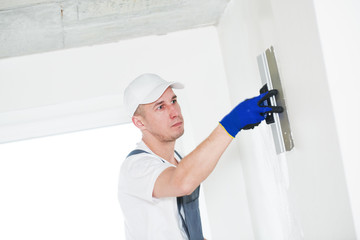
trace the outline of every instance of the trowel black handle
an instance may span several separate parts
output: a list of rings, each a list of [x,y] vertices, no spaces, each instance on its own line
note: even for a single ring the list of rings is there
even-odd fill
[[[270,124],[275,122],[273,113],[270,112],[265,114],[265,120],[267,124]],[[267,84],[265,84],[260,90],[260,94],[265,93],[269,91],[268,88]],[[272,106],[271,103],[270,99],[267,99],[263,101],[264,106]]]

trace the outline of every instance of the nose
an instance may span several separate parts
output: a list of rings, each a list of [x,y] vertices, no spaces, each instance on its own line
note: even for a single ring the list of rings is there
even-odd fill
[[[178,106],[174,105],[170,105],[169,111],[169,115],[171,119],[178,117],[180,113],[180,108]]]

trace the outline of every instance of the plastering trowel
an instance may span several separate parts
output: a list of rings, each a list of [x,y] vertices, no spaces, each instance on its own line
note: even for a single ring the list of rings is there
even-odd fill
[[[280,77],[273,47],[271,47],[257,57],[257,58],[261,79],[263,86],[260,90],[260,93],[266,92],[273,89],[277,89],[279,93],[275,96],[271,96],[270,101],[266,101],[265,104],[272,106],[282,106],[285,110],[281,113],[268,113],[266,116],[266,122],[271,128],[277,154],[287,151],[290,151],[294,146],[285,102],[284,93],[281,84]]]

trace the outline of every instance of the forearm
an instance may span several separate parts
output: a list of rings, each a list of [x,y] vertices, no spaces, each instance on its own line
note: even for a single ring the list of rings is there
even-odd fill
[[[182,182],[191,193],[198,185],[207,178],[214,169],[220,158],[223,153],[231,142],[233,138],[227,133],[221,125],[218,125],[209,136],[188,155],[182,159],[176,170],[180,177]]]

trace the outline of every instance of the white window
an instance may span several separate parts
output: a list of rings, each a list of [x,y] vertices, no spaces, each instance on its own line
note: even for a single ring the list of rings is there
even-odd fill
[[[119,170],[121,163],[128,153],[135,147],[135,143],[140,140],[140,131],[130,124],[121,125],[47,137],[15,142],[0,145],[0,239],[35,239],[39,240],[72,239],[108,239],[124,239],[124,226],[121,209],[117,199],[117,187]]]

